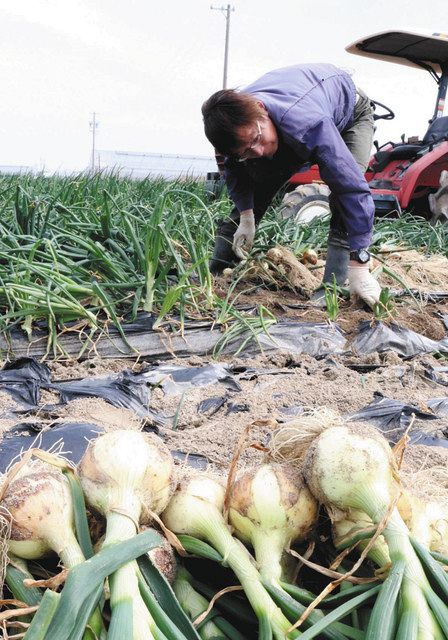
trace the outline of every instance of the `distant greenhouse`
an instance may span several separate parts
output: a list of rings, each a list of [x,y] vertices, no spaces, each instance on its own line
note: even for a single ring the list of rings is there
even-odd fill
[[[32,174],[36,171],[32,166],[20,165],[8,165],[4,164],[0,166],[0,175],[15,175]]]
[[[166,179],[184,179],[193,178],[206,179],[208,173],[217,171],[216,163],[214,157],[187,155],[165,154],[130,152],[120,151],[98,150],[95,155],[95,171],[112,171],[123,177],[129,177],[137,180],[149,177],[162,177]]]

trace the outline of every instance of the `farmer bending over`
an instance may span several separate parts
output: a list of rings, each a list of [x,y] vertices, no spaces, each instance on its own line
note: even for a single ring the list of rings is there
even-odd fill
[[[381,289],[377,281],[370,274],[368,248],[372,237],[374,204],[364,173],[368,164],[374,134],[373,109],[367,96],[355,86],[349,74],[329,64],[312,64],[287,67],[269,72],[241,91],[221,90],[213,94],[202,106],[205,134],[216,150],[224,156],[225,179],[229,194],[235,206],[228,219],[219,225],[210,270],[216,274],[242,257],[241,248],[244,243],[248,249],[253,243],[256,227],[279,189],[305,163],[318,163],[321,176],[331,190],[330,205],[332,211],[327,257],[323,281],[332,283],[334,273],[338,285],[343,285],[348,277],[351,295],[356,294],[371,306],[378,301]],[[316,302],[323,301],[323,287],[313,295]]]

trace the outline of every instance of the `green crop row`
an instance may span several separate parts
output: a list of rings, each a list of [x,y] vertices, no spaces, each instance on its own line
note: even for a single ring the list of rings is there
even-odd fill
[[[32,340],[34,323],[43,321],[49,329],[48,349],[58,354],[58,334],[73,326],[82,327],[88,336],[105,330],[112,324],[124,334],[122,326],[136,319],[138,312],[153,313],[158,329],[168,317],[176,315],[181,332],[186,318],[209,319],[229,331],[229,338],[248,330],[255,336],[266,329],[266,310],[262,308],[248,320],[235,304],[236,294],[231,286],[225,301],[215,294],[207,260],[212,249],[216,221],[229,213],[231,205],[226,195],[214,199],[205,190],[203,183],[190,181],[169,182],[151,179],[136,182],[111,175],[81,175],[65,176],[0,176],[0,330],[6,335],[14,329],[24,330]],[[282,243],[297,253],[306,245],[318,250],[325,247],[329,220],[317,220],[303,227],[290,220],[280,220],[272,207],[261,223],[252,254],[262,256],[269,246]],[[381,220],[376,223],[374,245],[402,245],[448,255],[448,225],[431,226],[425,221],[407,216],[396,220]],[[219,348],[225,347],[225,332]]]

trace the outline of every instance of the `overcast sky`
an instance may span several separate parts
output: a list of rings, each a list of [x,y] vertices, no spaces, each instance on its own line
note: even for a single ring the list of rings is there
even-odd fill
[[[210,9],[210,1],[200,0],[0,0],[1,49],[0,62],[1,91],[0,108],[0,165],[15,164],[70,170],[83,169],[88,165],[92,141],[89,125],[92,112],[98,113],[97,148],[125,151],[211,155],[211,149],[202,132],[200,107],[205,98],[222,86],[225,25],[224,13]],[[435,0],[427,4],[411,0],[235,0],[231,18],[228,87],[242,86],[271,69],[301,62],[331,62],[351,71],[355,80],[371,97],[387,104],[396,112],[395,122],[380,122],[376,137],[382,142],[403,134],[422,136],[433,112],[437,86],[426,72],[390,63],[353,56],[345,52],[345,46],[362,36],[392,28],[425,29],[448,32],[447,0]]]

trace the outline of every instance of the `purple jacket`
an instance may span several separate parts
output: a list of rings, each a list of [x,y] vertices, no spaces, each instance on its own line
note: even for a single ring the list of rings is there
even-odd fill
[[[318,163],[321,176],[339,202],[352,250],[368,247],[372,237],[374,206],[368,183],[342,138],[341,133],[351,124],[356,98],[356,88],[348,73],[330,64],[310,64],[286,67],[269,72],[242,90],[256,96],[265,106],[271,119],[276,126],[280,142],[289,150],[285,157],[285,169],[290,170],[289,176],[307,162]],[[237,163],[230,158],[226,158],[226,182],[230,196],[239,211],[253,208],[255,184],[249,166],[258,160],[248,160],[243,163]],[[282,164],[280,146],[279,151],[274,157],[275,165]]]

